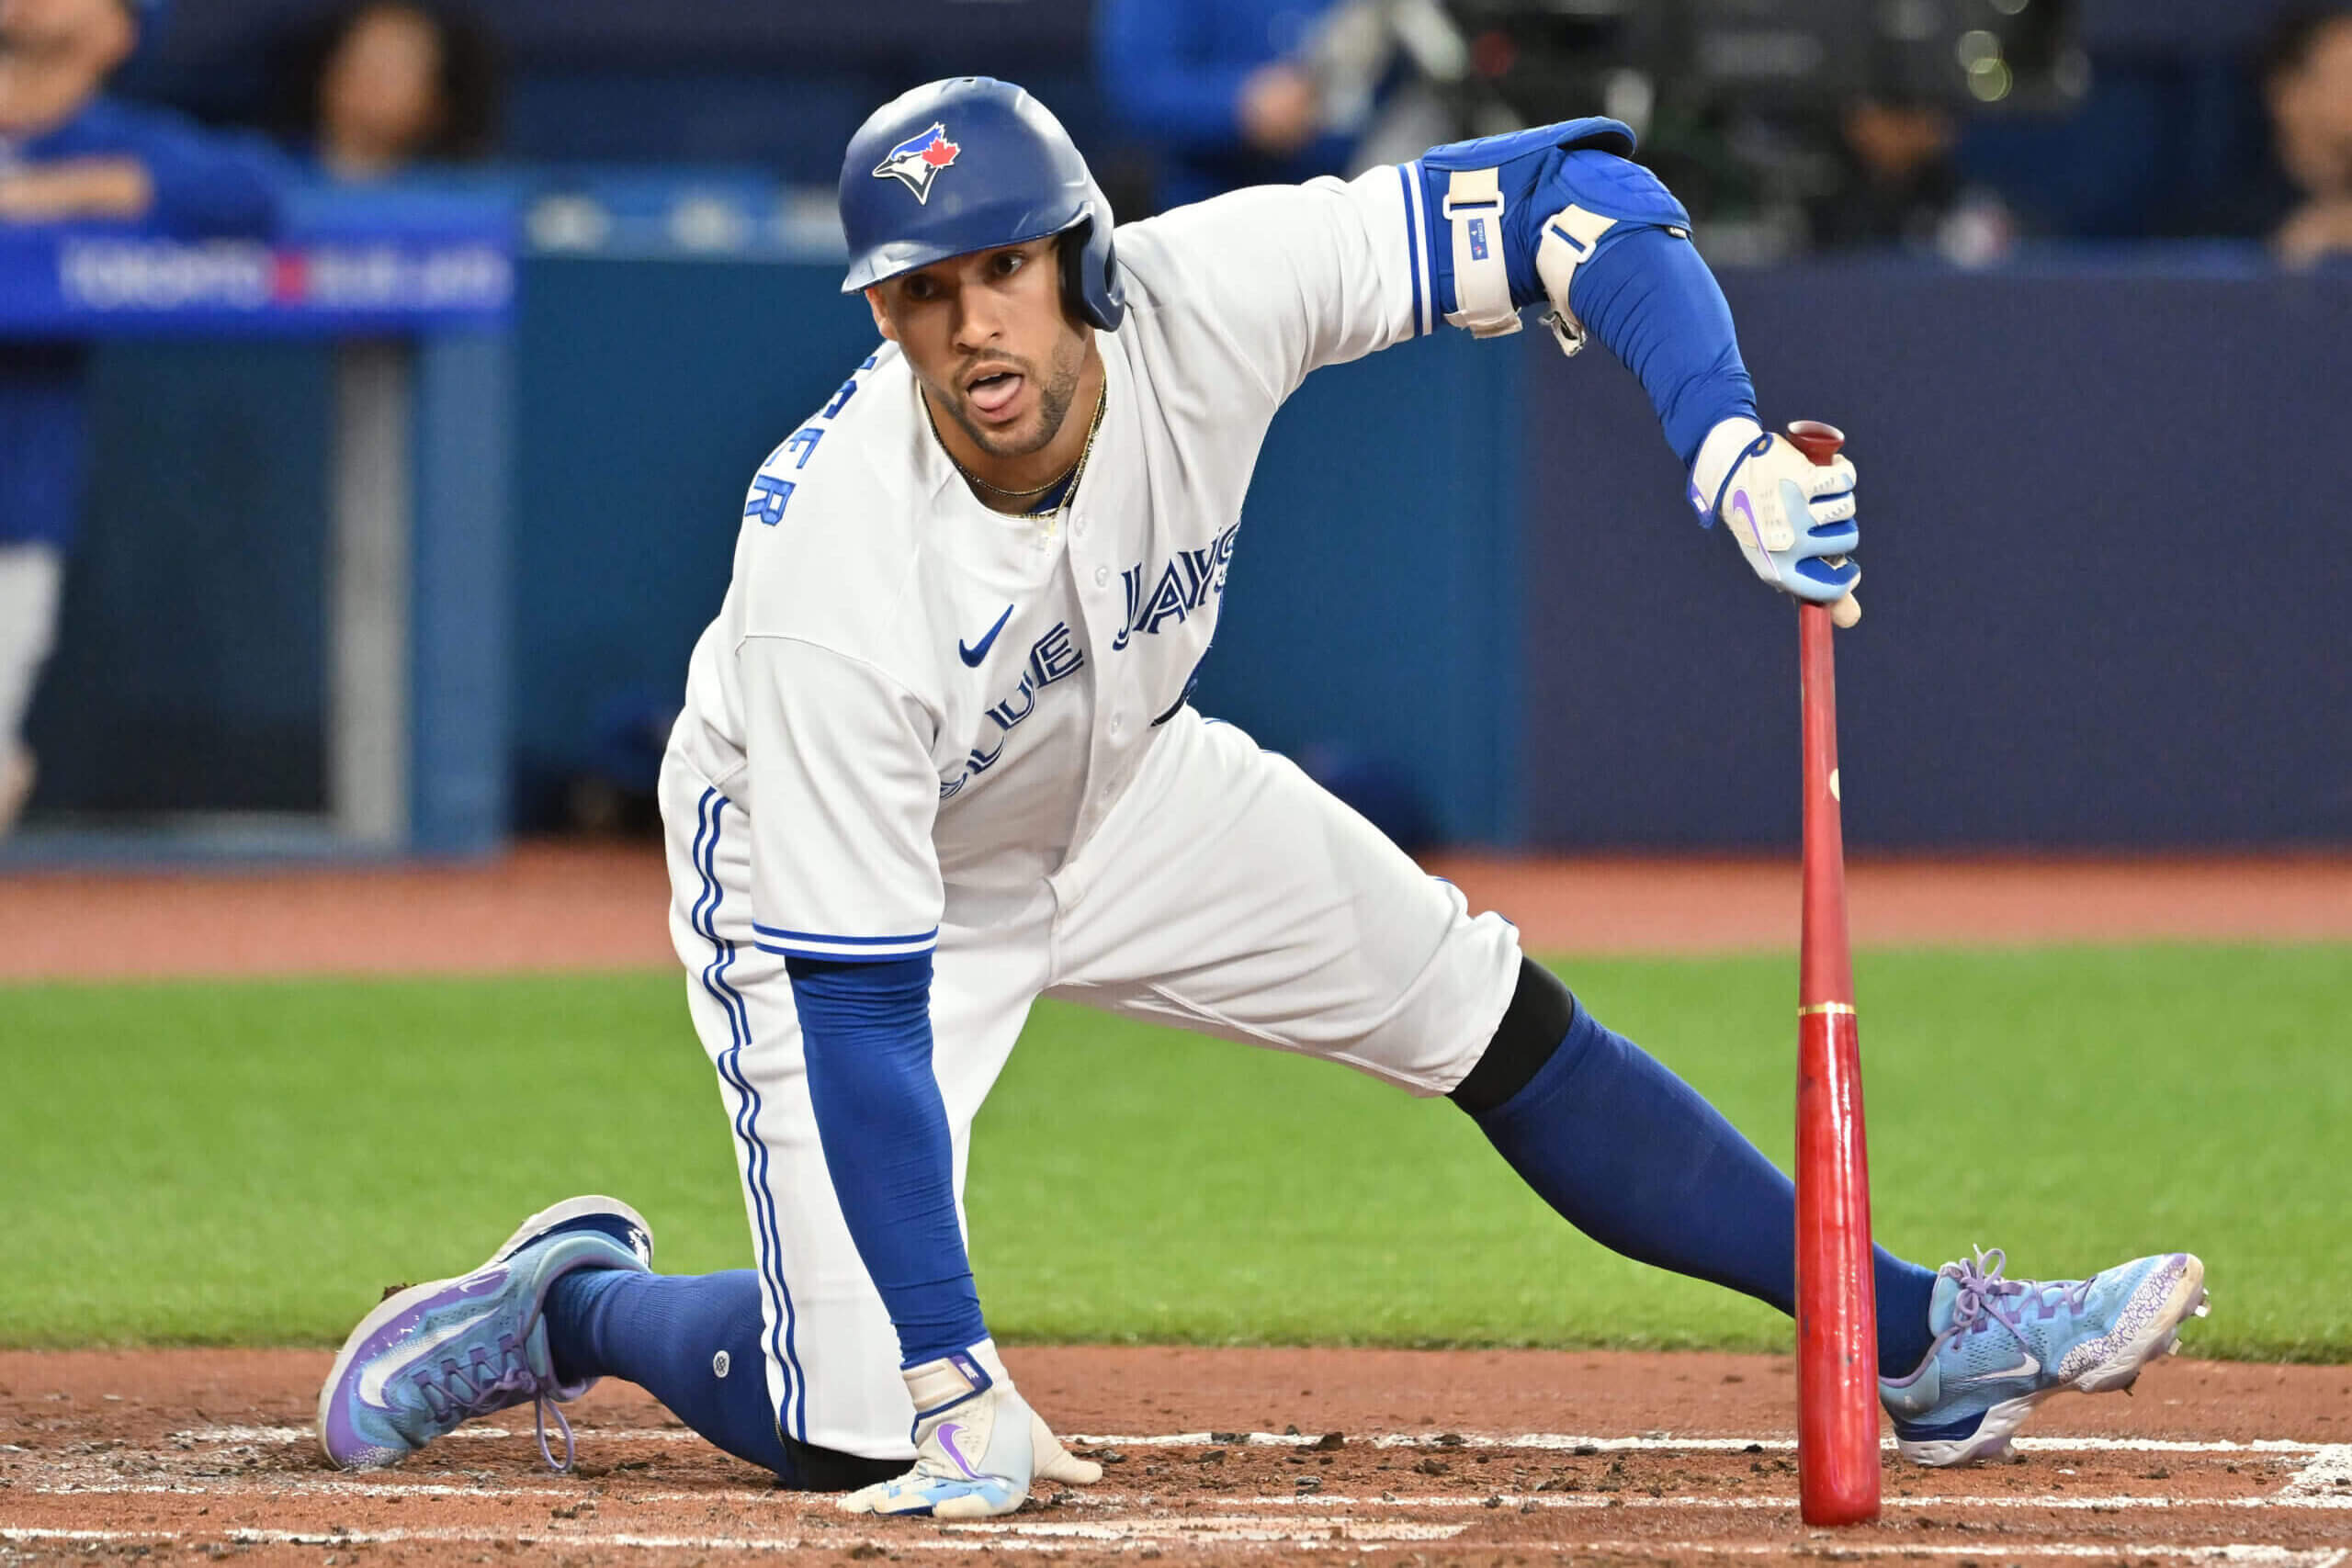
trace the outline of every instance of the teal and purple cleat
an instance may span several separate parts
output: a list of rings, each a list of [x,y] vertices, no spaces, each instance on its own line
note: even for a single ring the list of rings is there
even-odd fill
[[[578,1398],[595,1380],[561,1384],[553,1368],[542,1311],[548,1288],[563,1275],[581,1269],[650,1269],[653,1241],[641,1215],[615,1199],[594,1196],[570,1199],[527,1219],[483,1265],[462,1276],[410,1287],[386,1298],[349,1335],[321,1392],[317,1425],[325,1457],[339,1469],[390,1466],[470,1418],[530,1402],[536,1406],[541,1453],[555,1469],[569,1469],[573,1451],[568,1420],[553,1411],[566,1444],[565,1461],[557,1466],[545,1434],[549,1402]]]
[[[1939,1269],[1928,1319],[1935,1338],[1920,1367],[1904,1379],[1880,1381],[1880,1393],[1904,1457],[1925,1466],[1949,1466],[2005,1456],[2013,1435],[2038,1403],[2063,1391],[2098,1393],[2128,1388],[2146,1363],[2176,1348],[2181,1324],[2208,1311],[2202,1263],[2193,1255],[2177,1253],[2139,1258],[2075,1282],[2004,1280],[2005,1254],[1996,1249]]]

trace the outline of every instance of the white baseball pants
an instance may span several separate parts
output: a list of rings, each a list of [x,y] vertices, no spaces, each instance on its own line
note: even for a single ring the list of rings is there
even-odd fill
[[[933,963],[934,1066],[952,1133],[957,1201],[962,1202],[972,1122],[1039,995],[1349,1065],[1424,1096],[1451,1090],[1478,1060],[1511,998],[1521,961],[1516,929],[1495,913],[1471,917],[1458,890],[1428,876],[1375,829],[1243,732],[1183,708],[1161,728],[1125,794],[1059,872],[1022,894],[948,898]],[[831,1183],[806,1086],[798,1028],[785,960],[752,944],[747,829],[741,810],[673,750],[660,784],[673,887],[672,927],[696,1030],[718,1071],[744,1189],[763,1296],[767,1382],[784,1433],[807,1443],[874,1458],[910,1458],[911,1415],[892,1325],[854,1248]]]

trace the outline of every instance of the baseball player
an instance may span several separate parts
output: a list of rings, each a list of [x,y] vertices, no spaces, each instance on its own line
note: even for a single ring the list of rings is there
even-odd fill
[[[1466,1111],[1513,1169],[1572,1224],[1621,1252],[1792,1309],[1792,1187],[1702,1100],[1521,955],[1513,927],[1433,878],[1292,765],[1186,702],[1216,627],[1252,463],[1272,414],[1308,373],[1452,324],[1490,337],[1541,307],[1567,351],[1597,338],[1640,378],[1687,469],[1700,522],[1721,520],[1765,584],[1855,619],[1853,466],[1817,467],[1760,425],[1726,309],[1675,200],[1638,164],[1623,125],[1589,119],[1439,148],[1357,179],[1244,190],[1119,230],[1060,125],[1016,86],[968,77],[919,87],[876,111],[849,145],[839,188],[850,272],[885,342],[760,467],[746,498],[731,587],[695,651],[662,779],[679,950],[695,1025],[720,1077],[758,1267],[693,1279],[653,1274],[645,1222],[616,1200],[584,1197],[532,1218],[478,1271],[395,1295],[356,1328],[321,1396],[321,1439],[338,1465],[390,1463],[472,1415],[535,1399],[565,1400],[602,1374],[635,1380],[711,1440],[854,1511],[981,1517],[1016,1508],[1033,1483],[1092,1480],[1022,1398],[990,1339],[967,1256],[959,1204],[970,1126],[1038,995],[1336,1061]],[[2076,1282],[2009,1281],[1998,1253],[1928,1269],[1877,1254],[1882,1393],[1907,1456],[1939,1465],[1999,1453],[2033,1404],[2062,1389],[2124,1386],[2202,1304],[2202,1265],[2184,1253],[2144,1258]]]

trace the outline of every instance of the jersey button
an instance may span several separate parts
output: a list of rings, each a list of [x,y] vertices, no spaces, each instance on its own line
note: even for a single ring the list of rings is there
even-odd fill
[[[1083,516],[1073,520],[1071,531],[1074,537],[1084,537],[1088,530],[1088,522]]]
[[[1093,574],[1094,582],[1099,587],[1106,586],[1109,580],[1109,572],[1107,567],[1097,566]]]
[[[1123,716],[1115,713],[1110,718],[1108,727],[1110,733],[1115,736],[1122,731],[1124,724]]]

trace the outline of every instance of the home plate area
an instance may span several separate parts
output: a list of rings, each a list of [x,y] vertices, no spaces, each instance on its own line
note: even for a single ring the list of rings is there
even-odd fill
[[[82,1352],[0,1356],[0,1562],[209,1560],[267,1562],[712,1563],[789,1554],[822,1562],[1005,1553],[1204,1563],[1307,1552],[1334,1562],[1669,1562],[1896,1559],[1950,1564],[2233,1562],[2352,1568],[2352,1369],[2176,1361],[2150,1370],[2133,1398],[2064,1398],[2043,1411],[2012,1462],[1958,1471],[1919,1471],[1887,1451],[1882,1522],[1837,1532],[1809,1530],[1798,1516],[1790,1368],[1786,1358],[1577,1352],[1029,1348],[1008,1357],[1027,1393],[1057,1418],[1071,1447],[1105,1461],[1102,1483],[1039,1495],[1011,1517],[964,1524],[850,1517],[826,1498],[784,1491],[681,1428],[636,1390],[610,1384],[572,1407],[580,1462],[570,1475],[544,1469],[525,1411],[468,1427],[392,1471],[345,1475],[324,1466],[306,1416],[326,1358],[315,1352]],[[1231,1428],[1185,1419],[1220,1410],[1238,1419]]]

